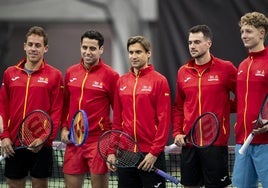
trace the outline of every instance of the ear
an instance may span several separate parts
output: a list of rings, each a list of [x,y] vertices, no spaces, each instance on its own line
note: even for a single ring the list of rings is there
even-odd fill
[[[150,58],[151,56],[151,51],[148,51],[147,53],[147,57]]]
[[[23,46],[24,51],[26,51],[26,43],[24,43]]]
[[[48,52],[48,45],[46,45],[44,49],[44,53]]]
[[[104,50],[104,46],[101,46],[100,49],[100,54],[103,54]]]
[[[211,47],[212,46],[212,42],[209,38],[208,43],[209,47]]]
[[[261,27],[259,30],[261,37],[260,35],[261,39],[263,39],[265,38],[265,29]]]

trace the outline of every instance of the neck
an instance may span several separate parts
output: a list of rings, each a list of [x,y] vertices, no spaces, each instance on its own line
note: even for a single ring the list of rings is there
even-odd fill
[[[36,63],[26,62],[25,64],[25,68],[28,70],[34,71],[39,69],[39,68],[41,64],[42,63]]]
[[[196,58],[195,59],[195,63],[198,65],[202,65],[208,63],[211,59],[210,53],[208,53],[203,56]]]
[[[265,47],[263,43],[260,43],[260,44],[252,48],[249,48],[249,52],[257,52],[261,51],[265,49]]]

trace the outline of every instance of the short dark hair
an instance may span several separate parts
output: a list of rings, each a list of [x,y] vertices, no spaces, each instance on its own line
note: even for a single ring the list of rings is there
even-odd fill
[[[48,44],[48,36],[44,29],[42,27],[38,26],[34,26],[30,28],[26,35],[26,42],[28,38],[28,37],[33,34],[39,35],[39,36],[43,37],[44,41],[44,46],[47,46]]]
[[[103,46],[104,42],[104,39],[101,33],[95,30],[88,30],[90,31],[86,31],[81,37],[81,44],[84,38],[94,39],[98,41],[98,43],[99,47]]]
[[[203,24],[204,25],[199,25],[193,26],[193,27],[189,29],[189,33],[196,33],[200,32],[203,33],[204,37],[211,40],[212,42],[213,36],[212,32],[211,30],[208,26]]]
[[[129,46],[133,44],[138,43],[142,45],[146,52],[151,51],[151,45],[149,41],[149,40],[142,36],[132,36],[134,37],[130,37],[128,40],[127,45],[127,50],[129,50]]]

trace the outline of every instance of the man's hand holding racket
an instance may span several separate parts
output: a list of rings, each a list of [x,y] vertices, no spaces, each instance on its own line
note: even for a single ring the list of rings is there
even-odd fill
[[[98,151],[101,157],[106,161],[108,165],[107,165],[110,170],[114,171],[118,168],[123,168],[136,167],[140,169],[148,171],[152,171],[162,177],[178,185],[179,180],[167,173],[155,167],[154,164],[156,160],[155,156],[151,155],[150,153],[145,156],[143,154],[139,149],[137,142],[131,137],[127,134],[121,131],[117,130],[110,130],[112,131],[107,131],[103,133],[100,137],[98,141]]]
[[[13,156],[14,156],[15,152],[12,146],[12,141],[8,138],[4,138],[1,142],[1,152],[2,156],[8,157]]]
[[[253,129],[252,133],[255,135],[257,135],[265,132],[268,131],[268,120],[262,120],[262,125],[264,126],[258,127]]]
[[[73,144],[76,146],[80,146],[84,144],[88,136],[88,131],[89,127],[88,122],[88,117],[85,111],[83,110],[78,110],[73,116],[69,131],[67,128],[63,128],[61,134],[61,140],[66,144],[72,143]]]
[[[174,140],[174,143],[179,147],[185,146],[186,144],[186,139],[185,141],[186,135],[184,134],[180,134],[176,136]]]
[[[25,149],[25,148],[30,150],[33,152],[38,152],[49,139],[52,133],[53,128],[53,124],[51,119],[49,115],[44,111],[40,110],[34,110],[27,114],[20,124],[17,135],[13,143],[9,138],[2,139],[2,156],[0,157],[0,161],[15,154],[15,150],[21,149]]]
[[[253,139],[255,135],[260,134],[267,131],[268,129],[268,96],[267,94],[263,101],[261,107],[260,112],[259,112],[257,120],[254,123],[253,121],[254,127],[252,131],[248,136],[241,148],[239,149],[239,153],[244,155],[248,147]]]
[[[139,164],[137,168],[140,169],[144,170],[145,171],[150,171],[148,172],[152,171],[152,170],[157,159],[158,158],[150,153],[148,153],[148,154],[144,156],[144,158]]]

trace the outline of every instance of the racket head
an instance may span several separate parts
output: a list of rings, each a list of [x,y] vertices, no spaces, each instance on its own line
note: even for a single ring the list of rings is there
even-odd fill
[[[45,111],[41,110],[34,110],[27,114],[21,123],[18,133],[17,137],[21,144],[21,147],[27,147],[34,142],[37,138],[41,138],[42,142],[37,145],[33,146],[36,147],[42,145],[48,140],[52,133],[53,129],[53,125],[52,121],[50,117]]]
[[[121,131],[117,130],[110,130],[105,132],[99,137],[98,144],[98,151],[101,157],[107,162],[114,166],[122,168],[129,167],[136,167],[136,166],[139,162],[142,156],[142,155],[139,151],[138,145],[137,144],[133,138],[127,134]],[[116,162],[115,164],[108,160],[108,156],[111,154],[114,154],[116,158]]]
[[[70,127],[70,131],[69,136],[70,140],[74,145],[79,146],[83,145],[85,142],[88,136],[88,118],[86,112],[83,110],[78,110],[73,116],[72,121]]]
[[[263,126],[268,124],[268,95],[266,95],[262,103],[262,105],[259,113],[257,122],[256,123],[255,128],[263,127]]]
[[[199,148],[204,148],[212,145],[217,139],[219,134],[220,126],[219,120],[215,114],[211,112],[207,112],[198,117],[194,123],[193,128],[192,128],[190,133],[191,137],[191,141],[193,145]]]

